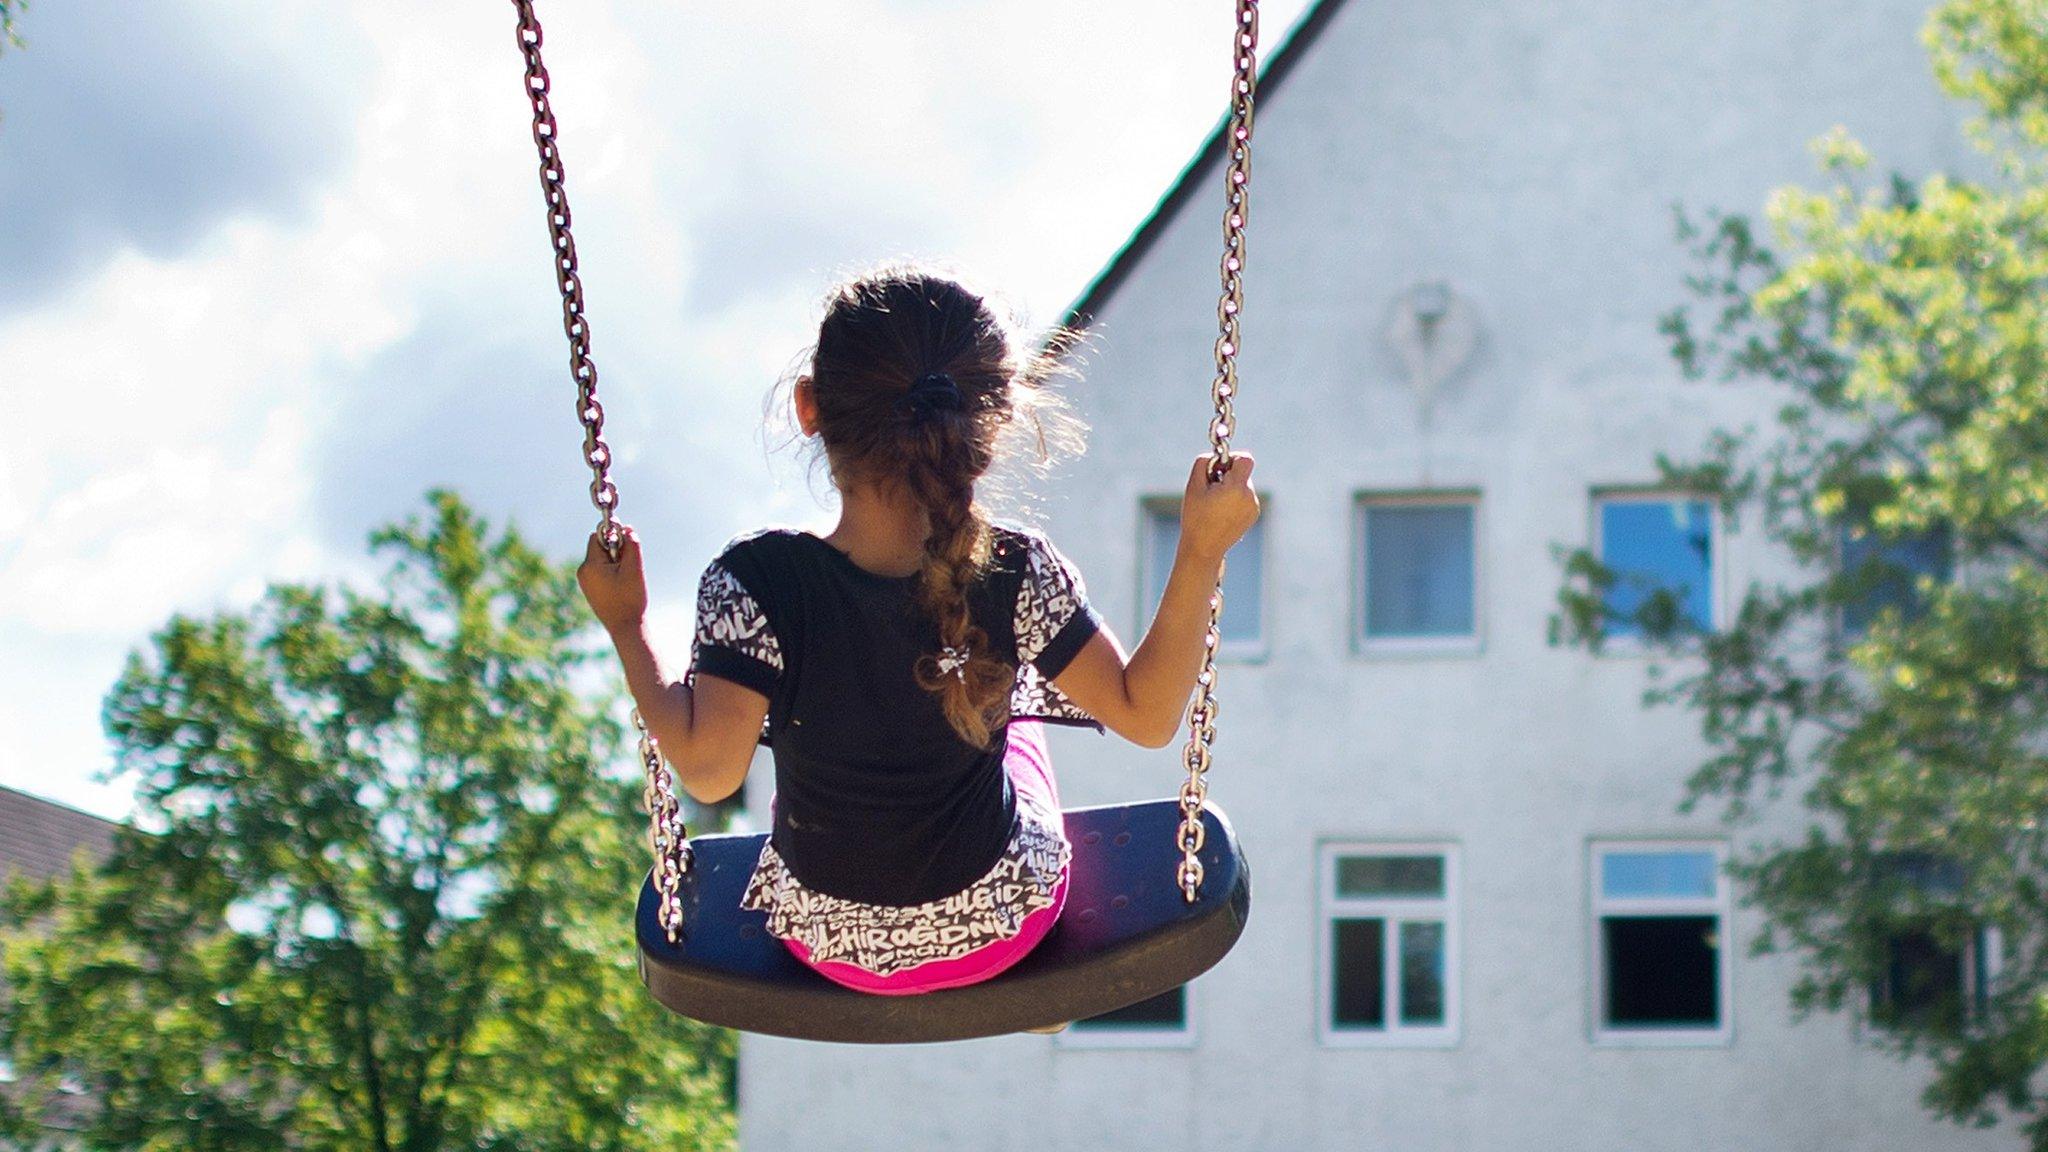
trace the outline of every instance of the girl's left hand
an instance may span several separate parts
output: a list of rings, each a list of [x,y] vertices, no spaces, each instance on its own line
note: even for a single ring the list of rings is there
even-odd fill
[[[578,584],[594,613],[607,630],[615,632],[638,626],[644,617],[648,601],[640,543],[631,527],[620,525],[620,550],[616,562],[608,555],[598,533],[592,532],[584,560],[577,570]]]

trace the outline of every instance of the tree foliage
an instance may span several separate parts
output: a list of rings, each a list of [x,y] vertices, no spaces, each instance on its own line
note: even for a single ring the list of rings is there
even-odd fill
[[[1794,795],[1805,805],[1804,834],[1751,852],[1737,870],[1769,924],[1758,949],[1791,948],[1802,961],[1794,1002],[1802,1009],[1868,1009],[1875,1043],[1931,1059],[1927,1107],[1966,1124],[2018,1117],[2036,1149],[2048,1149],[2041,1074],[2048,1063],[2048,553],[2048,63],[2048,4],[2038,0],[1952,0],[1934,11],[1925,33],[1944,90],[1977,108],[1968,130],[1985,158],[1981,178],[1868,179],[1869,156],[1844,133],[1820,142],[1831,181],[1819,190],[1780,189],[1767,204],[1765,230],[1738,216],[1681,229],[1699,250],[1694,303],[1668,316],[1664,327],[1685,370],[1771,389],[1783,401],[1773,427],[1718,430],[1694,459],[1658,461],[1668,482],[1712,498],[1731,521],[1749,517],[1779,549],[1786,573],[1749,586],[1733,618],[1712,634],[1691,634],[1668,596],[1644,600],[1631,622],[1672,656],[1648,698],[1694,710],[1712,754],[1691,778],[1688,802],[1718,801],[1736,821]],[[1566,640],[1597,647],[1611,624],[1615,574],[1585,552],[1569,557],[1557,628]],[[1981,960],[1939,1002],[1888,1013],[1885,1000],[1915,951],[1939,965]],[[1912,548],[1945,550],[1952,576],[1901,560]]]
[[[0,53],[11,47],[20,47],[21,43],[17,23],[20,16],[27,9],[27,0],[0,0]]]
[[[18,1081],[0,1101],[0,1144],[51,1138],[38,1124],[58,1116],[90,1149],[619,1150],[729,1147],[733,1135],[731,1035],[672,1018],[653,1006],[636,977],[629,911],[644,863],[633,781],[619,771],[622,734],[586,643],[586,619],[569,569],[550,562],[509,529],[495,535],[452,495],[435,494],[429,512],[372,538],[386,568],[374,592],[274,586],[249,613],[173,619],[129,665],[105,705],[120,768],[137,778],[137,831],[121,835],[106,866],[9,893],[0,930],[9,995],[0,1006],[0,1048]]]

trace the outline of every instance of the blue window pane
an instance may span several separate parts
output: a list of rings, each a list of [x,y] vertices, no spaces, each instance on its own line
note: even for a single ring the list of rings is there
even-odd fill
[[[1221,631],[1224,641],[1256,643],[1262,638],[1263,614],[1263,555],[1262,540],[1263,522],[1258,522],[1227,554],[1224,587],[1224,612]],[[1179,517],[1177,508],[1153,506],[1146,509],[1149,550],[1145,571],[1147,604],[1156,610],[1174,561],[1178,541]]]
[[[1909,617],[1922,608],[1917,583],[1922,576],[1943,583],[1951,577],[1951,549],[1947,532],[1922,533],[1896,539],[1884,539],[1871,532],[1843,528],[1840,547],[1842,572],[1856,584],[1856,593],[1843,606],[1843,629],[1851,637],[1862,635],[1881,612],[1889,608]]]
[[[1614,617],[1609,623],[1610,634],[1620,636],[1641,635],[1642,628],[1632,617],[1654,593],[1665,591],[1675,598],[1682,620],[1697,628],[1712,626],[1712,515],[1707,502],[1684,500],[1608,500],[1600,505],[1601,560],[1617,577],[1608,594],[1607,607]]]
[[[1605,897],[1616,898],[1714,898],[1718,891],[1718,867],[1715,854],[1710,851],[1657,851],[1627,852],[1607,852],[1602,856],[1601,891]]]
[[[1474,630],[1474,508],[1470,505],[1435,504],[1408,506],[1370,505],[1365,512],[1365,630],[1369,638],[1470,636]]]

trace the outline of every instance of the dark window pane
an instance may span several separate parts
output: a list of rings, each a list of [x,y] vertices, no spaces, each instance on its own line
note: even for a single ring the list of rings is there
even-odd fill
[[[1181,1030],[1186,1024],[1186,986],[1184,985],[1126,1007],[1075,1022],[1076,1029],[1099,1028],[1125,1030]]]
[[[1226,641],[1258,641],[1262,635],[1262,595],[1263,577],[1262,522],[1256,523],[1227,554],[1224,584],[1224,611],[1221,634]],[[1147,505],[1146,512],[1149,553],[1146,564],[1147,603],[1156,611],[1176,554],[1179,530],[1178,506]]]
[[[1385,922],[1378,919],[1338,920],[1333,922],[1333,1027],[1383,1029],[1386,1024],[1384,950]]]
[[[1888,940],[1886,969],[1872,994],[1873,1019],[1883,1026],[1909,1026],[1947,1032],[1958,1030],[1963,1023],[1966,988],[1963,950],[1944,945],[1931,930],[1901,932]]]
[[[1440,922],[1402,922],[1399,927],[1401,993],[1400,1020],[1404,1025],[1438,1025],[1445,1022],[1445,926]]]
[[[1612,1028],[1713,1028],[1719,1025],[1718,916],[1668,916],[1664,917],[1605,917],[1602,921],[1606,975],[1605,1025]]]
[[[1664,593],[1673,598],[1681,621],[1701,629],[1712,625],[1712,519],[1709,504],[1697,500],[1612,500],[1601,503],[1601,561],[1615,573],[1616,581],[1608,593],[1607,608],[1618,618],[1608,623],[1613,635],[1639,635],[1643,629],[1631,619],[1653,595]]]
[[[1917,897],[1954,898],[1960,896],[1969,874],[1957,860],[1934,852],[1906,850],[1882,853],[1876,860],[1877,875],[1908,890],[1906,894]]]
[[[1444,892],[1444,859],[1440,855],[1422,856],[1360,856],[1340,858],[1337,865],[1337,892],[1341,897],[1441,897]]]
[[[1843,606],[1843,629],[1851,637],[1861,636],[1880,613],[1889,608],[1910,617],[1922,607],[1917,584],[1919,577],[1929,577],[1938,582],[1946,582],[1951,576],[1951,546],[1947,532],[1922,533],[1887,540],[1873,531],[1843,527],[1841,539],[1841,570],[1850,583],[1850,597]]]
[[[1470,505],[1436,504],[1409,506],[1367,506],[1365,514],[1365,623],[1368,637],[1421,637],[1468,636],[1474,632],[1474,509]]]

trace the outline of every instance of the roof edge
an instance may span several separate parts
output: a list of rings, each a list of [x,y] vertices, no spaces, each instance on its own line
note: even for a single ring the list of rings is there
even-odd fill
[[[1197,150],[1144,219],[1063,314],[1063,325],[1073,330],[1092,325],[1096,314],[1155,244],[1168,223],[1189,203],[1209,172],[1221,162],[1229,119],[1227,109]],[[1269,56],[1259,78],[1259,99],[1270,99],[1293,70],[1296,62],[1305,56],[1346,0],[1314,0]]]
[[[0,785],[0,793],[7,793],[24,800],[60,811],[68,815],[80,817],[105,825],[111,829],[126,827],[125,822],[104,817],[71,804],[5,785]]]

